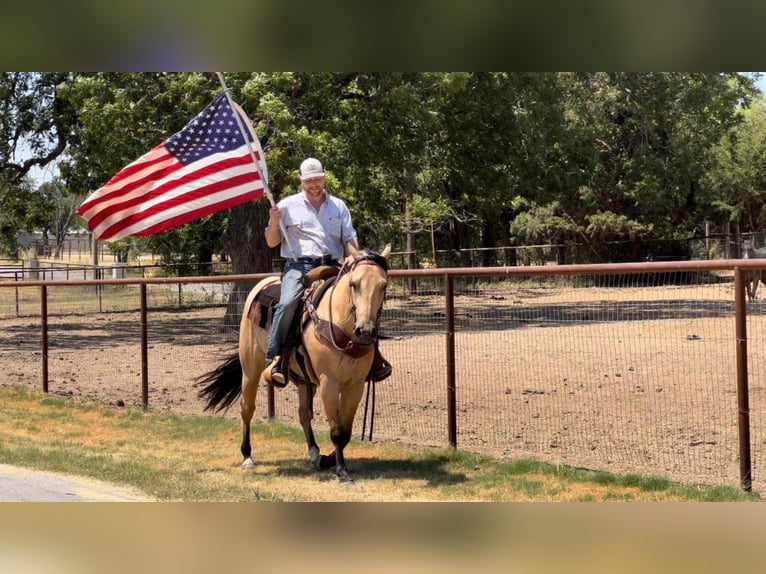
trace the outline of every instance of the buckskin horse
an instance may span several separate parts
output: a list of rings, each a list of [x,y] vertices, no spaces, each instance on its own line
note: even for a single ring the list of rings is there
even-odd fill
[[[766,285],[766,270],[748,270],[743,274],[745,283],[748,300],[753,301],[756,299],[756,294],[760,281]],[[752,239],[745,239],[742,243],[743,250],[742,254],[745,259],[761,259],[766,258],[766,248],[756,248]]]
[[[389,243],[381,253],[352,249],[353,263],[340,269],[336,277],[324,279],[324,288],[316,289],[315,298],[307,297],[301,322],[299,339],[287,360],[287,378],[297,384],[299,395],[299,419],[306,438],[311,465],[317,472],[334,468],[340,482],[352,482],[345,462],[344,449],[350,441],[354,419],[371,365],[378,336],[378,324],[386,295],[388,262],[391,247]],[[259,282],[250,292],[245,302],[240,325],[238,350],[221,365],[197,380],[199,398],[207,399],[205,410],[217,412],[227,408],[240,396],[242,431],[241,453],[243,457],[242,468],[253,468],[255,464],[251,456],[250,427],[255,408],[256,395],[264,366],[269,324],[263,317],[270,315],[268,306],[258,302],[259,295],[280,280],[271,276]],[[330,455],[321,455],[312,430],[313,399],[317,390],[330,428],[330,437],[335,449]]]

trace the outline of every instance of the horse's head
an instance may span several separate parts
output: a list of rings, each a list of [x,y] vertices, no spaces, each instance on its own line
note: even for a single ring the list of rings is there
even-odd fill
[[[381,314],[386,292],[388,263],[387,258],[391,250],[389,243],[380,254],[370,251],[351,249],[350,253],[354,257],[354,261],[349,270],[345,275],[348,285],[352,316],[354,317],[353,338],[358,344],[367,345],[374,343],[378,336],[378,321]]]

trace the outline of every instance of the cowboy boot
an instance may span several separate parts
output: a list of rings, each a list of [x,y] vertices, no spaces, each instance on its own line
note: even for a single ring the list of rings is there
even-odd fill
[[[381,355],[378,344],[376,341],[374,353],[374,357],[367,379],[377,383],[389,377],[392,373],[392,365]]]
[[[264,370],[262,374],[265,381],[272,384],[277,387],[285,387],[287,383],[286,378],[283,372],[282,357],[278,356],[271,361],[271,362]]]

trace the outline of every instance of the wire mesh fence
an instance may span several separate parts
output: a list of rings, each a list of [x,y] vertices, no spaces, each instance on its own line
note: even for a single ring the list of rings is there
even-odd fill
[[[737,372],[733,271],[719,267],[680,271],[600,273],[583,270],[557,275],[557,266],[547,266],[544,274],[478,275],[465,268],[454,280],[455,391],[457,402],[457,447],[502,457],[535,457],[549,462],[615,472],[639,472],[704,484],[737,484],[739,472]],[[47,288],[48,392],[129,407],[142,407],[141,322],[139,284],[126,280],[113,285],[51,283]],[[381,351],[394,366],[393,376],[375,387],[374,439],[440,447],[449,445],[448,426],[445,278],[436,274],[419,276],[392,271],[382,323]],[[236,350],[238,334],[222,321],[233,283],[228,278],[210,278],[204,282],[146,283],[148,408],[185,415],[202,415],[202,404],[192,383]],[[1,384],[41,388],[42,370],[40,286],[0,284]],[[747,303],[750,436],[754,490],[766,488],[764,473],[766,376],[764,350],[766,299]],[[297,391],[291,387],[275,391],[275,417],[297,424]],[[330,445],[318,400],[315,427],[320,445]],[[257,402],[256,421],[267,420],[267,397],[262,386]],[[358,437],[365,424],[361,404],[353,434]],[[224,416],[239,418],[236,406]]]

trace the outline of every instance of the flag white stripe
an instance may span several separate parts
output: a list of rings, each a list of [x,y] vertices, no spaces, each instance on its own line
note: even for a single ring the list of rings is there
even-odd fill
[[[263,185],[258,185],[258,182],[251,182],[215,193],[195,201],[191,201],[183,203],[173,208],[165,210],[143,219],[109,236],[110,241],[117,240],[136,233],[160,223],[198,208],[222,202],[232,198],[252,193],[256,189],[261,189]],[[109,226],[107,225],[103,227],[100,224],[95,231],[99,234]]]
[[[94,230],[99,236],[105,230],[121,220],[150,210],[158,204],[181,197],[190,192],[196,192],[208,185],[219,184],[221,180],[218,171],[207,176],[195,179],[183,185],[179,185],[156,197],[136,205],[115,211],[97,225]],[[227,168],[228,177],[232,177],[254,173],[254,167],[251,163],[240,166]],[[210,202],[209,198],[214,196],[203,196],[196,200],[181,204],[182,209],[185,204],[188,212],[190,203],[199,202],[200,206]],[[200,168],[199,164],[195,164],[194,170],[180,170],[176,173],[192,173]],[[254,182],[249,184],[249,189],[261,188],[262,184]]]
[[[107,206],[116,200],[121,201],[141,194],[146,186],[151,185],[152,181],[147,182],[144,186],[124,195],[108,200],[102,198],[107,195],[118,191],[130,186],[141,179],[153,173],[166,168],[179,161],[168,153],[163,145],[152,150],[126,167],[136,166],[147,163],[146,167],[128,177],[125,177],[116,182],[112,183],[108,182],[91,195],[84,204],[87,208],[84,217],[89,218],[95,204],[99,204],[99,209],[103,206]],[[163,156],[168,156],[165,162],[150,164],[148,163],[154,161]]]
[[[113,205],[122,203],[148,194],[158,187],[166,186],[171,182],[181,179],[198,170],[214,165],[218,162],[229,159],[236,159],[250,156],[246,146],[241,146],[228,152],[220,152],[185,166],[178,170],[157,180],[149,180],[144,185],[124,194],[115,194],[99,201],[99,196],[104,196],[112,193],[116,190],[126,186],[121,181],[119,187],[111,187],[108,183],[93,194],[93,203],[81,214],[85,219],[89,219],[101,211]],[[167,167],[179,161],[171,156],[166,166],[162,164],[156,164],[141,172],[141,175],[132,176],[126,180],[136,181],[147,174],[156,171],[159,165]],[[131,208],[135,212],[150,206],[166,197],[172,197],[175,190],[171,189],[152,202],[142,203]],[[255,165],[247,165],[237,169],[237,174],[242,173],[239,169],[245,168],[246,172],[255,172]],[[219,180],[221,175],[211,174]]]
[[[93,204],[81,215],[88,219],[113,205],[129,201],[151,193],[155,188],[165,186],[174,181],[184,178],[190,174],[224,160],[249,157],[249,153],[245,145],[228,152],[217,153],[181,168],[169,175],[164,177],[159,181],[153,180],[126,194],[117,194],[100,202],[95,198]],[[170,189],[155,199],[127,208],[128,214],[150,208],[158,202],[174,197],[180,188],[180,193],[185,193],[187,188],[195,186],[195,182],[190,182],[186,186]],[[226,168],[232,169],[232,173],[237,175],[256,171],[254,165],[244,165],[236,168]],[[215,172],[204,179],[220,181],[220,175]],[[108,184],[95,193],[105,190],[104,194],[111,193],[114,189],[107,189]],[[125,212],[121,209],[107,219],[110,219]],[[177,159],[171,157],[169,164],[177,163]]]

